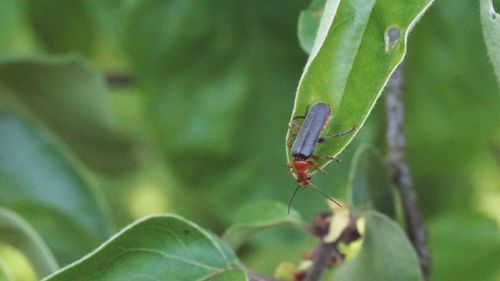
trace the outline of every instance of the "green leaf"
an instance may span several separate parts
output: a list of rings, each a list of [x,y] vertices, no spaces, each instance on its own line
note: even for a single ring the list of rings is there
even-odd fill
[[[238,281],[247,279],[237,259],[226,244],[198,226],[176,215],[157,215],[140,220],[130,225],[114,236],[89,255],[43,280],[49,281],[78,280],[82,281],[87,280],[97,281],[104,280],[128,280],[132,279],[143,280],[169,280],[184,281],[201,280],[220,281],[225,280]]]
[[[38,234],[24,219],[8,209],[0,208],[0,241],[10,244],[20,250],[27,258],[30,262],[40,278],[44,277],[57,270],[58,266],[52,254],[42,239]]]
[[[103,79],[86,61],[76,57],[69,56],[64,58],[56,57],[33,59],[6,59],[0,60],[0,100],[15,110],[41,123],[50,129],[78,154],[80,159],[92,168],[98,171],[110,174],[123,173],[129,171],[137,166],[138,160],[135,154],[133,143],[116,130],[111,109],[111,101],[106,91]]]
[[[389,178],[389,173],[387,164],[380,153],[374,147],[364,146],[357,150],[351,171],[348,195],[350,199],[353,208],[358,209],[369,208],[380,212],[394,219],[396,214],[395,207],[395,195],[394,188]]]
[[[32,33],[24,14],[24,1],[14,0],[4,0],[0,2],[0,53],[3,55],[11,55],[15,54],[19,55],[24,54],[31,54],[39,51],[35,43],[35,39],[31,36]]]
[[[335,280],[350,281],[370,280],[371,281],[418,281],[423,280],[420,269],[418,258],[404,232],[402,228],[397,224],[384,215],[371,211],[366,211],[364,217],[366,224],[366,230],[363,239],[362,248],[353,259],[347,261],[343,264],[334,272]]]
[[[15,35],[16,27],[16,13],[15,13],[18,9],[17,1],[10,0],[0,1],[0,51],[4,52],[9,51],[12,47],[12,41],[14,41],[16,37]]]
[[[10,272],[6,267],[3,262],[1,258],[0,261],[0,281],[15,281],[13,278],[12,274]]]
[[[92,50],[95,34],[95,28],[93,18],[91,13],[89,13],[88,1],[80,0],[64,1],[66,0],[26,0],[27,15],[36,36],[40,42],[48,51],[53,52],[65,53],[73,51],[77,51],[83,54],[89,54]]]
[[[303,225],[299,213],[292,209],[289,215],[287,206],[278,202],[262,201],[248,204],[237,211],[233,218],[233,224],[226,231],[223,236],[223,239],[229,243],[234,249],[236,249],[258,232],[275,227],[288,224],[300,226]]]
[[[496,12],[491,0],[480,0],[480,7],[482,28],[487,50],[492,64],[493,64],[496,77],[500,87],[500,14]]]
[[[96,195],[82,173],[66,155],[55,140],[44,132],[31,127],[25,122],[12,115],[0,112],[0,178],[0,193],[8,196],[0,196],[0,205],[12,209],[32,225],[47,243],[60,264],[65,264],[76,259],[98,245],[108,234],[107,222],[101,210],[102,205],[97,202]]]
[[[491,281],[498,280],[498,255],[500,252],[500,233],[498,225],[494,220],[479,214],[458,212],[453,213],[449,212],[441,215],[434,219],[428,224],[429,236],[429,243],[432,254],[433,269],[431,274],[432,280],[474,280]]]
[[[320,21],[325,5],[326,0],[313,0],[307,8],[300,13],[298,21],[298,36],[300,45],[305,52],[310,53],[316,36],[317,31]]]
[[[330,105],[332,110],[332,120],[327,123],[324,131],[324,135],[330,135],[356,128],[356,132],[325,143],[318,146],[317,154],[321,156],[334,156],[340,153],[351,140],[364,123],[387,81],[396,67],[403,59],[406,52],[407,38],[412,28],[431,4],[432,0],[403,1],[397,0],[347,0],[343,1],[329,0],[326,4],[315,41],[298,86],[292,118],[305,115],[307,108],[318,102],[324,102]],[[326,159],[319,163],[325,165]]]

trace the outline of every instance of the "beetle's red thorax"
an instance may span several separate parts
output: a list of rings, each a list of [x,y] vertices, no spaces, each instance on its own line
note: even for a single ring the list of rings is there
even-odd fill
[[[289,164],[292,168],[293,172],[296,176],[297,180],[297,182],[303,185],[308,185],[310,182],[311,177],[310,177],[308,169],[312,166],[315,165],[308,161],[298,160],[294,160]]]
[[[293,162],[292,160],[292,165],[294,173],[303,173],[307,172],[309,168],[312,165],[308,162],[310,161],[295,160]]]

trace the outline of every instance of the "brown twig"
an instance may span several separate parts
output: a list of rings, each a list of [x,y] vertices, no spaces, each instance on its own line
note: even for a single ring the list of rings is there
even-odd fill
[[[417,198],[413,182],[408,165],[406,161],[406,140],[403,127],[404,121],[403,86],[404,82],[402,64],[395,71],[389,81],[385,94],[387,125],[386,137],[388,149],[388,158],[392,173],[392,178],[394,183],[399,190],[403,206],[406,226],[408,235],[418,255],[422,271],[426,280],[428,279],[431,267],[431,263],[427,243],[427,234],[417,204]]]
[[[360,238],[360,236],[356,224],[357,217],[352,215],[351,215],[349,224],[343,230],[341,235],[337,240],[330,242],[325,242],[324,237],[329,233],[322,230],[328,230],[331,219],[331,217],[324,214],[320,214],[315,217],[313,228],[313,233],[321,239],[321,242],[312,249],[309,257],[312,261],[312,265],[307,271],[303,280],[304,281],[319,281],[323,273],[328,266],[333,266],[339,263],[343,260],[344,256],[338,249],[339,241],[348,244]]]
[[[320,279],[324,271],[327,267],[331,261],[332,256],[337,249],[338,242],[336,241],[331,243],[327,243],[322,241],[317,249],[317,252],[312,265],[308,271],[303,281],[316,281]]]

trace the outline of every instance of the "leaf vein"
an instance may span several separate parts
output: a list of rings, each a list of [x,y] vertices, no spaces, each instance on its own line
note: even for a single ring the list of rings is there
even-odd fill
[[[149,253],[161,256],[162,258],[169,259],[177,260],[186,263],[211,271],[219,271],[223,269],[215,267],[195,261],[188,260],[178,256],[174,255],[170,255],[158,250],[151,249],[147,248],[124,248],[124,251]]]

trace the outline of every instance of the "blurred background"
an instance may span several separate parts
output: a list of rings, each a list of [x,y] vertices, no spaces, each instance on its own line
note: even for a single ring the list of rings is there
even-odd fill
[[[309,4],[308,0],[244,1],[149,0],[145,1],[121,0],[0,0],[0,109],[9,116],[0,129],[0,168],[24,155],[34,165],[10,172],[9,177],[35,177],[46,172],[44,163],[28,150],[31,146],[15,138],[9,124],[19,124],[52,141],[66,161],[49,172],[58,179],[58,170],[73,169],[99,199],[99,207],[112,227],[102,237],[107,237],[129,223],[148,214],[160,212],[175,212],[220,235],[229,225],[233,211],[256,200],[276,200],[286,203],[295,187],[294,178],[286,175],[285,136],[298,80],[307,57],[299,46],[296,29],[299,12]],[[500,110],[499,89],[487,56],[481,31],[477,1],[438,0],[409,36],[409,52],[405,63],[406,129],[408,140],[408,158],[429,234],[433,263],[433,280],[500,280],[499,234],[500,214]],[[281,261],[298,262],[314,240],[295,228],[281,228],[261,234],[238,252],[243,261],[255,271],[270,274]],[[340,156],[345,163],[328,165],[328,177],[316,176],[315,183],[331,194],[343,200],[354,150],[360,145],[370,143],[385,151],[385,118],[382,96],[363,129]],[[306,221],[328,208],[317,193],[307,190],[298,195],[294,204]],[[2,243],[0,255],[14,270],[19,280],[34,280],[22,257],[12,248]],[[22,214],[26,211],[11,199],[15,190],[5,186],[12,179],[0,173],[0,204]],[[67,263],[87,252],[81,250],[64,258]],[[69,60],[69,66],[50,67]],[[96,206],[85,205],[90,213]],[[50,184],[39,188],[50,190]]]

